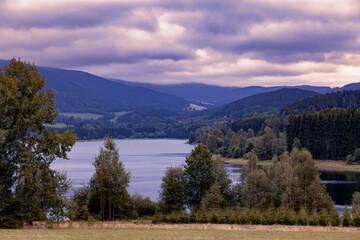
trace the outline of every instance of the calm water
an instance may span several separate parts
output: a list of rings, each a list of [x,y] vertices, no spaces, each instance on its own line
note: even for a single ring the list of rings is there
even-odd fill
[[[157,200],[162,177],[167,167],[174,166],[179,166],[185,162],[185,156],[189,156],[194,146],[186,144],[186,140],[154,139],[138,139],[134,140],[114,140],[120,152],[120,159],[124,164],[127,171],[131,171],[131,179],[129,193],[138,193],[144,196],[148,196],[153,200]],[[80,142],[76,143],[69,155],[70,160],[55,160],[51,167],[65,173],[71,178],[73,189],[78,188],[89,181],[95,170],[92,164],[95,157],[99,152],[100,147],[103,145],[103,141],[89,141],[85,142]],[[339,172],[325,171],[321,173],[321,178],[326,185],[327,189],[337,205],[351,204],[351,196],[354,191],[360,191],[360,173],[345,173]],[[233,182],[237,182],[240,176],[241,166],[238,165],[226,164],[225,167]]]
[[[144,196],[148,196],[153,200],[157,200],[162,177],[167,167],[174,166],[179,166],[184,163],[185,157],[190,155],[193,145],[186,144],[187,140],[152,139],[138,139],[134,140],[114,140],[119,149],[120,159],[124,164],[126,171],[131,171],[131,178],[129,192],[134,193],[136,192]],[[52,168],[62,172],[66,172],[72,183],[74,189],[79,188],[91,178],[95,171],[93,164],[95,156],[99,154],[99,150],[103,145],[103,141],[88,141],[84,142],[77,142],[68,156],[70,160],[59,159],[53,162]]]

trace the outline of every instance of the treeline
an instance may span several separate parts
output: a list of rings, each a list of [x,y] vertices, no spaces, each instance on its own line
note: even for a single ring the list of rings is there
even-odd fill
[[[207,146],[212,153],[218,154],[224,157],[235,158],[247,157],[247,153],[254,149],[256,153],[261,160],[270,159],[276,154],[281,155],[286,149],[286,135],[283,131],[285,124],[285,119],[279,117],[273,113],[259,115],[255,114],[248,118],[221,122],[217,122],[210,126],[202,127],[191,133],[190,134],[189,143],[201,143]]]
[[[360,147],[360,140],[359,136],[360,132],[360,111],[355,108],[340,109],[336,108],[332,109],[326,109],[314,114],[303,114],[289,117],[287,129],[287,146],[290,150],[294,144],[307,148],[313,155],[317,159],[344,159],[348,154],[352,154],[356,149]]]
[[[360,90],[354,90],[350,91],[337,91],[339,92],[318,95],[301,100],[294,103],[286,106],[281,109],[281,115],[291,115],[307,113],[315,113],[323,109],[332,108],[341,108],[356,107],[360,107]]]
[[[88,185],[77,191],[71,201],[68,217],[73,220],[105,220],[144,218],[152,219],[154,223],[166,222],[171,223],[213,223],[246,224],[325,225],[342,226],[360,226],[360,194],[355,192],[353,200],[352,220],[347,209],[341,219],[334,204],[321,181],[313,159],[308,151],[294,149],[291,153],[285,152],[279,157],[275,156],[273,160],[273,165],[264,169],[259,169],[257,165],[258,159],[253,149],[250,153],[248,165],[243,168],[241,176],[241,183],[233,185],[220,161],[214,161],[209,150],[202,144],[196,146],[189,157],[187,157],[183,166],[168,168],[162,180],[159,201],[156,203],[140,196],[130,196],[127,192],[130,173],[125,171],[123,164],[119,160],[118,150],[112,140],[108,138],[99,154],[95,159],[94,165],[96,170]]]
[[[163,178],[162,189],[157,213],[153,218],[153,223],[213,223],[236,224],[262,224],[269,225],[273,224],[296,225],[349,226],[360,226],[360,193],[354,193],[353,198],[352,220],[346,207],[342,218],[340,218],[334,204],[321,181],[311,154],[306,150],[299,150],[295,148],[291,153],[285,152],[280,157],[274,156],[273,165],[264,169],[259,169],[257,165],[258,159],[253,149],[250,153],[248,165],[242,170],[241,183],[226,188],[226,175],[221,175],[221,185],[216,179],[211,186],[210,181],[202,181],[206,175],[210,180],[213,171],[209,171],[208,164],[204,164],[210,159],[211,155],[204,145],[198,145],[187,160],[182,168],[169,168]],[[190,209],[190,214],[185,211],[186,207]],[[222,169],[221,165],[217,165],[216,169]],[[198,179],[192,174],[197,172]],[[193,191],[200,188],[202,192]],[[200,165],[206,166],[202,169]]]
[[[67,124],[65,125],[69,127],[56,128],[56,126],[51,128],[61,132],[68,130],[74,130],[74,132],[80,140],[98,139],[102,139],[106,136],[111,136],[115,138],[180,138],[184,139],[188,137],[191,131],[194,131],[202,125],[201,121],[199,122],[187,119],[187,116],[171,115],[166,110],[166,113],[154,111],[153,113],[139,111],[137,112],[131,112],[120,117],[115,121],[109,121],[115,118],[115,114],[109,114],[97,120],[91,119],[90,120],[71,117],[60,116],[55,120],[59,123]]]

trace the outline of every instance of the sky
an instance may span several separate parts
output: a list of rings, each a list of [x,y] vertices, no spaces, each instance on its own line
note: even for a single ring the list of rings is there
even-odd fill
[[[226,86],[263,86],[296,85],[341,86],[354,82],[360,82],[360,1],[355,0],[187,0],[53,0],[0,0],[0,59],[20,58],[38,65],[86,71],[96,75],[130,81],[164,84],[196,82]]]

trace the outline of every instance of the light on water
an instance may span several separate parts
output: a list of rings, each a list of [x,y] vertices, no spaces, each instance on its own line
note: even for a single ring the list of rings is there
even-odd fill
[[[179,166],[184,163],[185,157],[190,155],[193,145],[186,144],[187,140],[157,139],[138,139],[134,140],[114,140],[120,153],[120,159],[123,163],[126,170],[131,172],[130,186],[129,191],[131,194],[136,192],[144,196],[149,196],[153,201],[157,200],[162,178],[167,167],[174,166]],[[103,145],[103,141],[93,141],[77,142],[68,156],[70,160],[59,159],[53,162],[52,168],[62,172],[67,172],[68,177],[71,179],[73,189],[76,189],[87,183],[95,171],[93,164],[95,156],[99,154],[99,150]]]

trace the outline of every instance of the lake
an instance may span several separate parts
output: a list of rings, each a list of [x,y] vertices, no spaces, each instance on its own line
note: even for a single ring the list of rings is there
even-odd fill
[[[131,172],[131,179],[130,186],[128,190],[132,194],[136,192],[144,196],[149,196],[152,200],[156,201],[158,197],[162,178],[167,167],[174,166],[179,166],[184,163],[185,157],[190,155],[193,145],[186,144],[187,140],[171,139],[128,139],[124,140],[114,140],[119,149],[120,159],[124,164],[126,170]],[[92,164],[96,155],[98,155],[100,147],[103,145],[103,141],[84,141],[77,142],[68,156],[70,160],[59,159],[53,162],[52,168],[62,172],[67,172],[68,177],[71,178],[73,189],[77,189],[88,182],[95,170]],[[322,180],[325,184],[327,189],[337,205],[351,204],[351,196],[354,191],[360,191],[360,173],[344,172],[322,171],[321,176]],[[241,170],[241,165],[225,164],[225,167],[233,182],[238,182]]]

